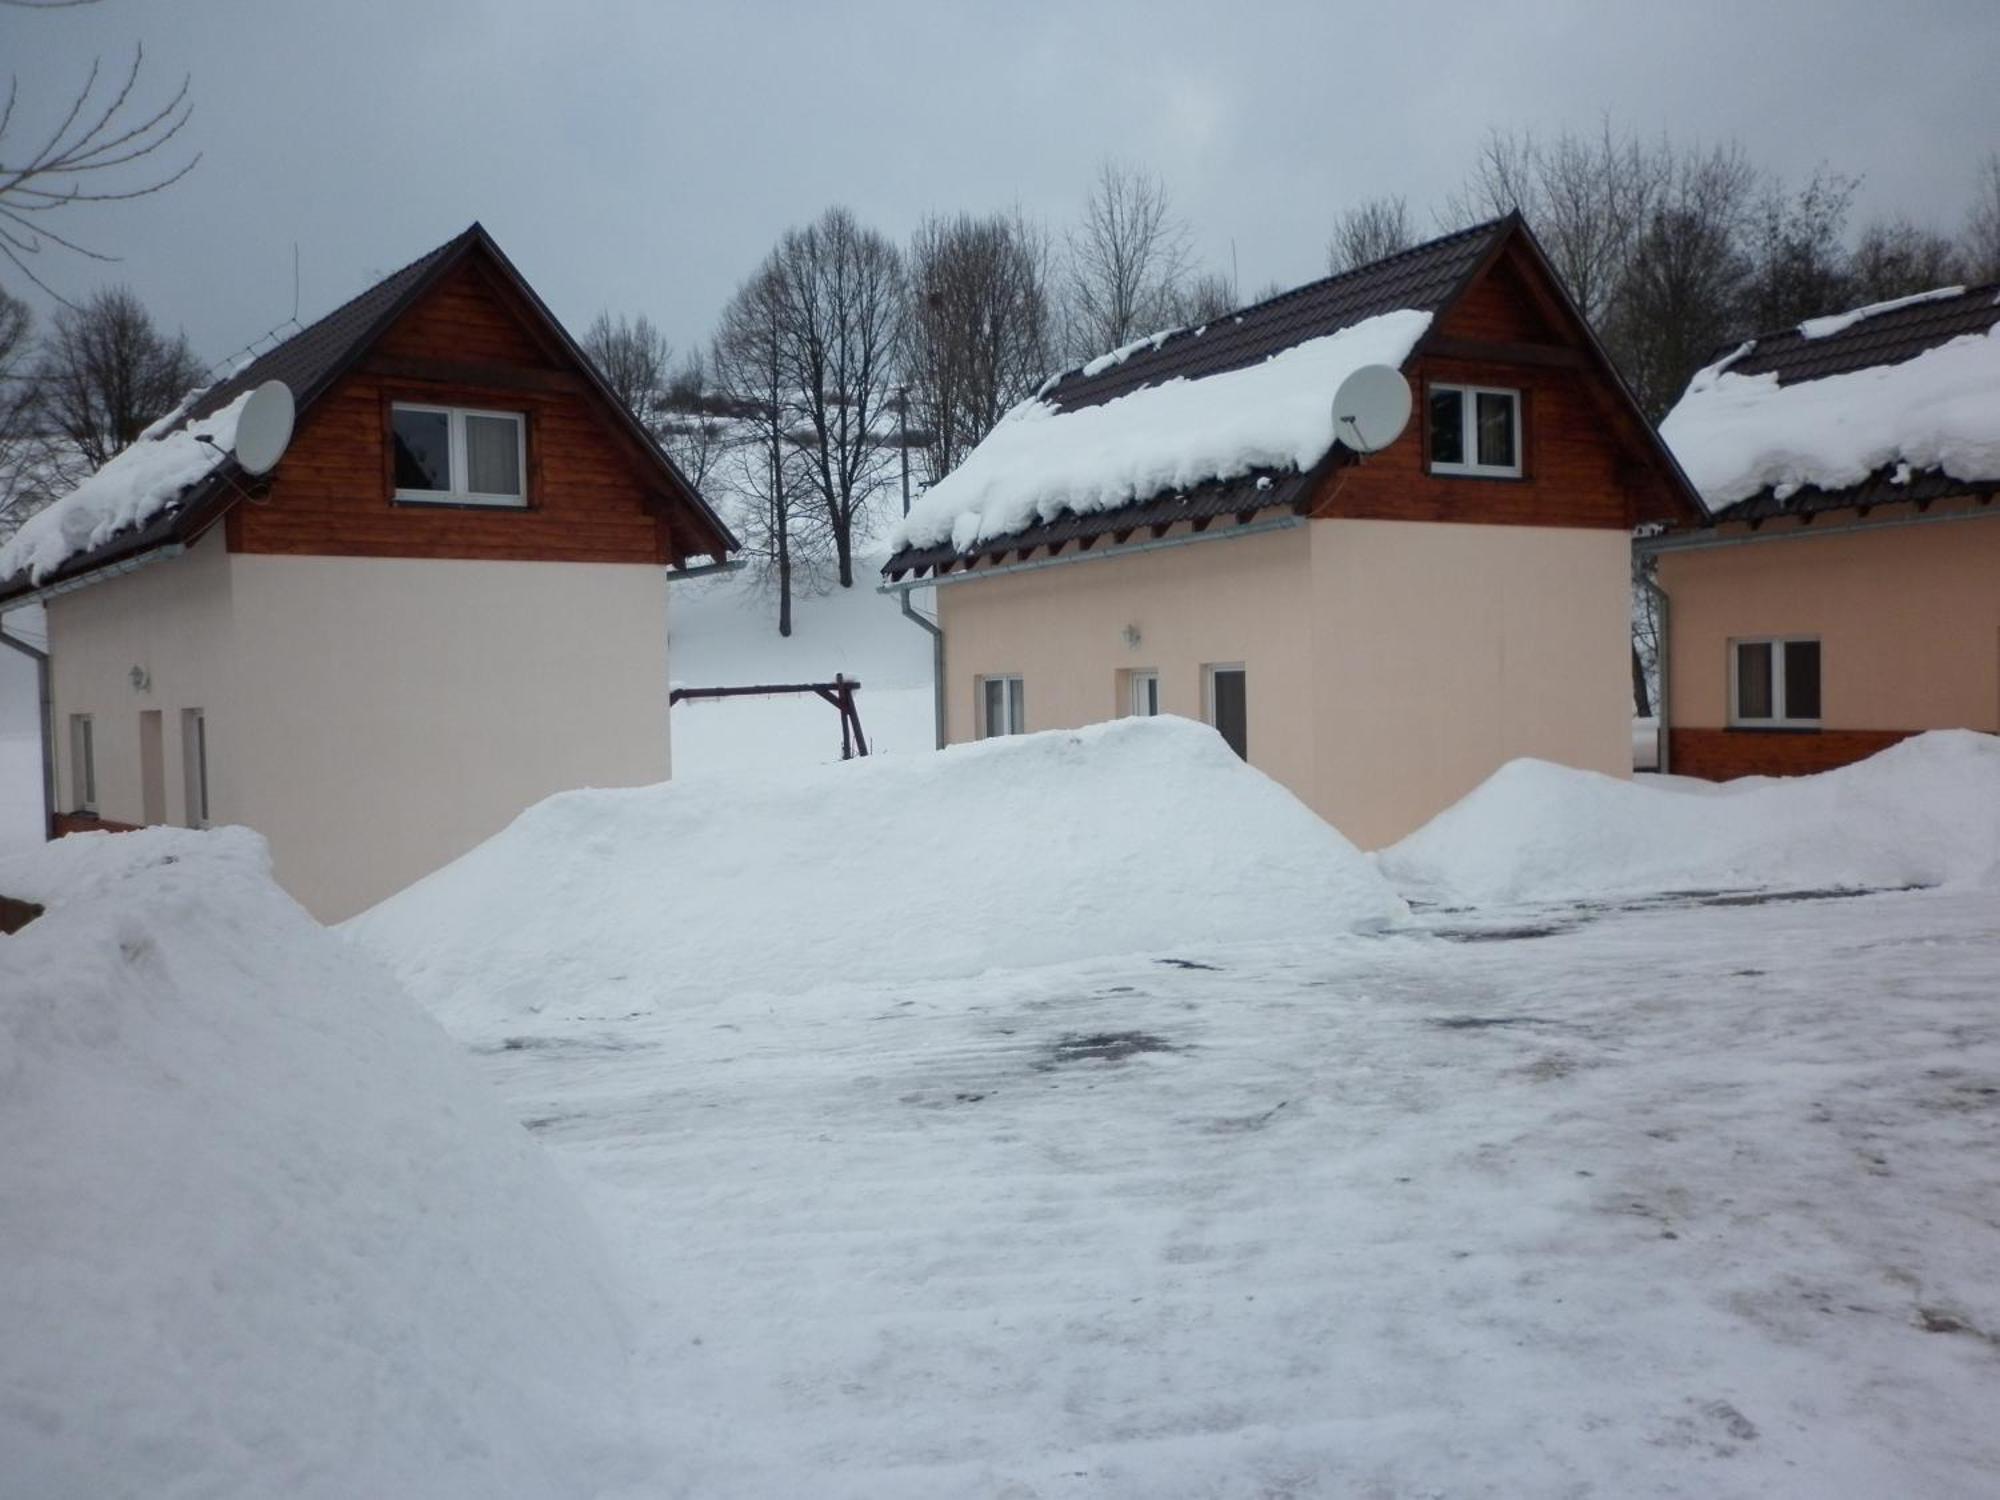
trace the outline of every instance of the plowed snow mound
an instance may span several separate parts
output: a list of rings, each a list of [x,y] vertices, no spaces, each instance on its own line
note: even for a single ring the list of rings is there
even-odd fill
[[[581,1215],[529,1136],[500,1109],[454,1045],[379,966],[315,923],[271,882],[263,842],[247,831],[79,836],[0,863],[0,892],[49,908],[0,945],[0,1490],[9,1496],[576,1496],[595,1492],[617,1455],[625,1375],[622,1340]]]
[[[1276,783],[1242,764],[1208,727],[1159,718],[994,740],[929,755],[873,758],[759,779],[561,794],[535,807],[487,843],[347,924],[345,931],[379,953],[455,1028],[472,1033],[539,1013],[607,1017],[739,991],[793,991],[834,981],[948,975],[1130,952],[1172,953],[1178,945],[1378,928],[1402,919],[1404,906],[1355,848]]]
[[[1917,735],[1857,764],[1812,776],[1783,779],[1758,778],[1715,786],[1627,781],[1532,760],[1510,762],[1457,804],[1377,857],[1379,869],[1408,894],[1475,903],[1555,901],[1684,891],[1858,889],[1940,884],[1975,878],[2000,858],[2000,738],[1966,730]]]

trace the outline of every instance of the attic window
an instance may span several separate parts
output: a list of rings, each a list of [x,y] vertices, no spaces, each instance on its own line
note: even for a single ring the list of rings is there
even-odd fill
[[[1430,469],[1436,474],[1516,478],[1522,474],[1520,396],[1518,390],[1467,386],[1434,385],[1429,388],[1429,429]]]
[[[525,419],[518,413],[396,403],[392,409],[395,499],[402,502],[482,506],[525,506]]]

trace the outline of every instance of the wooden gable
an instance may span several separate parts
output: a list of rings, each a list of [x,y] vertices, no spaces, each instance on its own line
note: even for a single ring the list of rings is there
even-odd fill
[[[1318,487],[1311,512],[1316,516],[1619,529],[1686,518],[1692,502],[1671,460],[1633,406],[1609,361],[1524,232],[1505,236],[1456,298],[1445,306],[1405,367],[1416,405],[1405,437],[1383,453],[1332,467]],[[1427,390],[1439,383],[1498,386],[1521,391],[1522,475],[1515,479],[1430,473]]]
[[[708,536],[674,534],[675,507],[660,480],[660,463],[619,420],[559,335],[553,337],[498,263],[474,248],[397,317],[330,388],[301,413],[293,443],[257,503],[234,505],[227,514],[226,533],[231,551],[315,555],[668,564],[710,549]],[[526,418],[527,506],[479,508],[396,502],[389,435],[390,407],[398,401],[522,412]]]

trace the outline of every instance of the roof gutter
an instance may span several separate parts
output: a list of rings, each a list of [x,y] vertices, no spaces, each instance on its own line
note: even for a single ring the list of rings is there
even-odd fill
[[[885,582],[877,586],[877,593],[906,593],[914,589],[943,586],[1097,560],[1105,560],[1196,544],[1292,529],[1306,524],[1306,516],[1292,514],[1217,529],[1149,540],[1099,550],[1081,551],[1007,564]]]
[[[669,582],[691,579],[736,572],[742,570],[747,564],[743,559],[729,559],[691,567],[667,568],[665,575]]]
[[[135,571],[151,563],[180,556],[187,550],[183,542],[169,541],[116,561],[0,601],[0,608],[11,608],[41,602]]]
[[[1654,537],[1637,539],[1634,545],[1642,556],[1655,557],[1671,553],[1705,550],[1806,538],[1858,534],[1922,525],[1972,521],[2000,515],[2000,507],[1992,506],[1990,492],[1976,509],[1898,517],[1876,521],[1858,521],[1825,527],[1805,522],[1785,528],[1726,535],[1709,530],[1694,535],[1667,533]]]

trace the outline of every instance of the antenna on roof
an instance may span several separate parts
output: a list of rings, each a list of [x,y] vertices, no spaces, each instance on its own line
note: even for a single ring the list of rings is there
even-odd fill
[[[1398,370],[1384,363],[1359,367],[1343,379],[1333,398],[1332,415],[1336,440],[1351,451],[1363,455],[1382,451],[1397,440],[1407,425],[1414,405],[1408,382]]]

